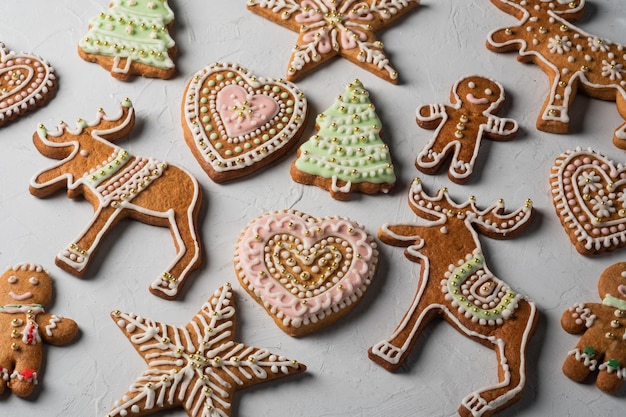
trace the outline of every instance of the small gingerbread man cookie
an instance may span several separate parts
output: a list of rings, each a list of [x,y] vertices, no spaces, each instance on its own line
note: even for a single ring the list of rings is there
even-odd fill
[[[427,174],[435,174],[452,153],[448,176],[455,183],[462,184],[468,181],[473,171],[480,144],[483,137],[500,141],[512,139],[518,131],[518,125],[515,120],[498,117],[494,115],[502,106],[505,98],[503,86],[494,80],[481,76],[467,76],[457,81],[451,89],[450,99],[451,105],[439,104],[420,106],[416,113],[416,120],[419,126],[426,129],[436,129],[434,136],[419,153],[415,164],[418,169]]]
[[[21,397],[31,395],[38,380],[42,362],[42,341],[54,345],[63,345],[71,342],[78,333],[78,326],[73,320],[46,313],[44,308],[52,299],[52,282],[47,272],[40,265],[21,264],[6,270],[0,277],[0,394],[8,387],[12,392]]]
[[[608,267],[600,277],[598,285],[599,294],[602,299],[602,303],[579,303],[564,312],[561,321],[562,327],[569,333],[582,335],[576,347],[569,352],[562,369],[565,375],[574,381],[581,382],[587,379],[591,372],[597,370],[596,384],[603,392],[614,393],[620,389],[626,376],[626,262],[621,262]]]

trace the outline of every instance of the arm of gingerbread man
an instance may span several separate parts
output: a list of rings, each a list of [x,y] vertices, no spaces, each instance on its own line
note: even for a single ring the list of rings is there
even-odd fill
[[[78,334],[78,327],[75,321],[70,319],[47,313],[44,313],[37,316],[37,322],[39,326],[39,331],[41,339],[47,343],[58,346],[64,345],[70,343]]]
[[[434,129],[447,119],[448,117],[446,106],[442,104],[431,104],[419,107],[416,113],[416,120],[418,125],[423,128],[428,129]]]
[[[506,141],[514,138],[517,133],[519,128],[518,124],[515,120],[508,118],[502,118],[491,115],[488,115],[487,120],[484,126],[484,132],[489,139],[500,141]]]
[[[594,310],[595,303],[585,304],[579,303],[574,305],[564,312],[561,319],[561,325],[564,330],[571,334],[580,334],[592,326],[596,318]]]

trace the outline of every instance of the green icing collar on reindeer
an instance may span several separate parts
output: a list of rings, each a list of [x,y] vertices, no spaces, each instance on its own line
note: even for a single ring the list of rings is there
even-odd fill
[[[111,156],[108,162],[103,166],[92,171],[84,175],[84,180],[91,185],[95,186],[110,178],[122,168],[131,159],[131,154],[127,151],[123,149],[119,149],[117,153]]]

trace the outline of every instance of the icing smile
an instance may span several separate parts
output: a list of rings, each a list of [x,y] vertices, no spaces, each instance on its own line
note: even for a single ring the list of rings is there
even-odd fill
[[[476,98],[473,94],[469,93],[470,94],[467,94],[466,98],[470,103],[475,104],[488,104],[489,102],[490,101],[486,98]]]
[[[26,292],[21,294],[17,294],[12,291],[8,293],[10,297],[17,301],[22,301],[28,299],[32,297],[32,293],[30,292]]]

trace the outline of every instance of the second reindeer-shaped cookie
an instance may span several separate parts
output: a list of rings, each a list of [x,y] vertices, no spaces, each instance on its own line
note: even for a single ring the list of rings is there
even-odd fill
[[[369,351],[369,358],[389,371],[395,371],[402,365],[420,334],[433,319],[442,318],[467,337],[496,351],[498,359],[498,383],[478,389],[466,396],[458,409],[461,416],[490,416],[520,398],[526,381],[526,347],[538,321],[538,314],[534,303],[512,289],[489,271],[477,233],[496,239],[512,238],[524,231],[532,217],[533,211],[530,200],[516,211],[506,213],[502,200],[484,210],[477,209],[473,197],[461,204],[454,202],[443,188],[433,198],[424,193],[420,181],[415,180],[409,194],[409,205],[418,218],[414,223],[383,225],[377,235],[385,243],[406,248],[405,257],[421,266],[415,298],[391,337],[376,344]]]
[[[149,291],[165,299],[176,298],[179,289],[188,276],[201,262],[200,242],[197,236],[197,218],[201,202],[201,190],[195,178],[185,170],[156,159],[136,156],[112,143],[124,137],[132,130],[135,120],[135,113],[131,101],[126,98],[121,105],[121,114],[109,119],[101,109],[96,120],[91,124],[79,118],[77,130],[72,130],[62,123],[56,131],[48,131],[42,124],[33,135],[33,141],[38,151],[48,157],[60,160],[57,164],[36,174],[31,180],[30,193],[37,197],[46,197],[63,188],[67,188],[68,197],[73,198],[81,195],[93,205],[95,212],[90,222],[76,239],[56,256],[56,265],[68,272],[80,276],[84,274],[89,263],[105,235],[123,218],[132,218],[148,224],[169,227],[176,245],[176,257],[163,273],[151,285]]]
[[[465,77],[457,81],[451,89],[450,104],[432,104],[419,107],[416,113],[416,120],[419,126],[426,129],[436,129],[432,138],[418,154],[415,165],[421,171],[427,174],[435,174],[451,156],[448,177],[456,183],[462,184],[468,181],[473,172],[480,145],[483,137],[500,141],[512,139],[518,131],[518,123],[514,120],[495,116],[502,106],[505,98],[504,90],[501,84],[489,78],[475,75]]]

